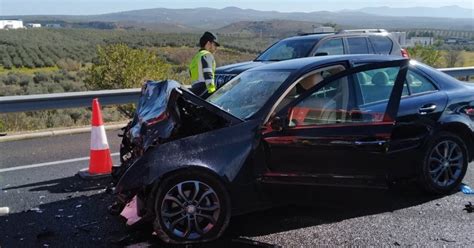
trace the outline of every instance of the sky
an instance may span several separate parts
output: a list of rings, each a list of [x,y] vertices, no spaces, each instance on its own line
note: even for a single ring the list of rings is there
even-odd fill
[[[139,9],[160,8],[170,8],[174,9],[203,7],[222,8],[232,6],[243,8],[248,8],[258,10],[273,10],[283,12],[293,12],[297,11],[306,12],[326,10],[329,11],[336,11],[344,9],[358,9],[366,7],[377,7],[381,6],[398,7],[414,7],[418,6],[429,7],[437,7],[455,5],[465,8],[474,9],[474,0],[365,0],[361,1],[349,0],[244,0],[212,0],[202,1],[180,0],[169,0],[165,1],[157,0],[0,0],[0,15],[49,15],[53,14],[76,15],[81,15],[100,14]]]

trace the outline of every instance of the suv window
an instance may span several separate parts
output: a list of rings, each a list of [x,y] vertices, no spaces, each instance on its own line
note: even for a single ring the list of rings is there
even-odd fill
[[[392,49],[393,42],[387,37],[383,36],[370,36],[369,38],[374,47],[375,47],[376,53],[383,54],[390,54],[390,53]]]
[[[367,41],[365,37],[350,37],[352,38],[347,38],[348,48],[350,54],[367,54],[369,53]]]
[[[275,44],[258,57],[255,61],[278,61],[299,58],[303,57],[307,57],[317,41],[318,40],[303,39],[305,40],[283,40]]]
[[[324,41],[323,42],[323,43],[317,50],[315,54],[320,53],[326,53],[329,55],[339,55],[344,54],[343,42],[341,38],[337,39],[332,39]]]

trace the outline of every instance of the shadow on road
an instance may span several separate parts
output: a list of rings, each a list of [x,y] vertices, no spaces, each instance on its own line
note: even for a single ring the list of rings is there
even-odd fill
[[[408,185],[404,187],[390,190],[364,189],[334,188],[322,188],[311,190],[309,193],[307,187],[305,190],[307,194],[294,194],[284,196],[292,199],[293,204],[241,216],[237,216],[232,219],[230,231],[234,236],[239,235],[241,236],[252,237],[287,231],[306,227],[338,222],[347,219],[393,211],[419,205],[433,200],[440,197],[429,196],[412,185]],[[281,196],[283,191],[279,191]],[[305,188],[301,188],[301,192]]]
[[[140,230],[127,230],[121,218],[109,216],[106,209],[108,205],[112,203],[114,196],[104,192],[98,194],[96,190],[94,195],[71,198],[40,205],[41,212],[35,211],[29,211],[11,214],[7,216],[0,217],[0,247],[34,246],[67,247],[71,246],[80,247],[117,247],[143,243],[145,247],[176,247],[165,245],[151,235],[150,226]],[[326,189],[310,190],[306,187],[297,192],[309,192],[306,194],[286,196],[280,192],[280,198],[293,198],[293,204],[274,208],[249,214],[233,217],[227,231],[221,239],[209,244],[191,246],[195,247],[278,247],[271,244],[256,243],[243,237],[249,238],[313,226],[330,223],[352,218],[397,210],[425,203],[434,199],[411,187],[407,189],[385,190],[350,189]],[[47,191],[53,193],[64,193],[64,188],[76,192],[83,192],[105,188],[107,181],[84,181],[76,177],[54,180],[7,188],[12,189],[31,187],[30,191]]]
[[[82,180],[77,176],[73,176],[64,178],[45,181],[35,183],[27,184],[11,187],[2,188],[5,190],[9,190],[29,188],[28,191],[45,191],[51,193],[58,193],[81,192],[103,189],[110,183],[110,179],[104,179],[88,181],[86,180]]]

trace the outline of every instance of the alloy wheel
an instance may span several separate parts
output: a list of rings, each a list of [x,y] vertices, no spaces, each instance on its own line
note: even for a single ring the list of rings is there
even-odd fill
[[[193,180],[179,183],[170,189],[163,198],[161,205],[161,218],[167,231],[180,238],[188,240],[198,239],[209,232],[215,226],[221,212],[221,208],[217,194],[212,188],[203,182]]]
[[[428,159],[429,167],[429,171],[432,181],[437,185],[441,187],[448,187],[454,183],[458,180],[462,173],[463,166],[464,160],[464,156],[461,148],[456,142],[449,140],[444,140],[433,147]]]

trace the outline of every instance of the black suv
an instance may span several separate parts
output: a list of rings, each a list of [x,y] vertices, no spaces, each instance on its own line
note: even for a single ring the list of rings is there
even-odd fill
[[[283,39],[275,43],[258,56],[255,60],[223,66],[216,69],[216,75],[215,77],[217,86],[220,87],[242,72],[247,70],[267,63],[305,57],[329,55],[354,54],[387,54],[408,57],[407,53],[398,43],[390,33],[383,29],[361,29],[357,30],[345,30],[335,33],[336,32],[315,33],[303,34]]]

